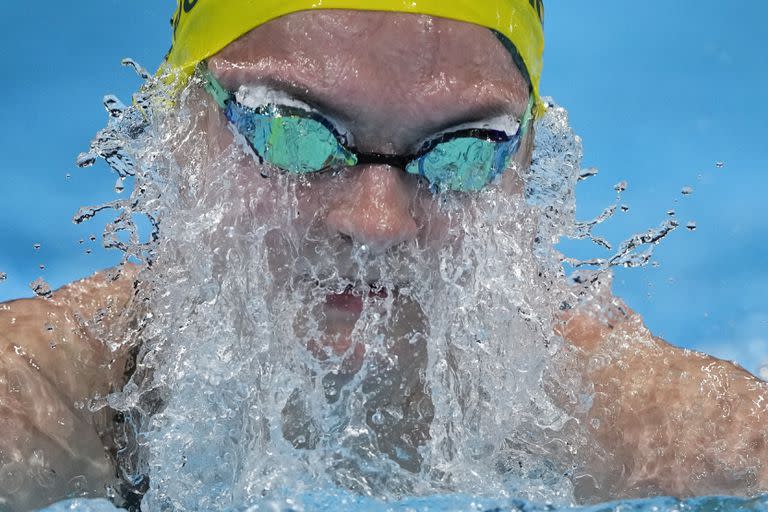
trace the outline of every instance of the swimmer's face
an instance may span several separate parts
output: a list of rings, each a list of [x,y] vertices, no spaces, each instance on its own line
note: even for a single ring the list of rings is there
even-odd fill
[[[359,152],[409,155],[420,141],[456,126],[506,115],[522,118],[529,99],[529,87],[507,51],[489,29],[465,23],[407,14],[355,11],[314,11],[288,15],[255,29],[208,60],[209,69],[225,88],[235,92],[242,86],[268,86],[308,104],[344,125]],[[296,180],[296,214],[290,230],[312,240],[325,239],[338,248],[337,273],[348,278],[351,251],[362,246],[374,255],[382,255],[409,243],[425,249],[444,243],[443,235],[450,220],[439,211],[438,201],[421,178],[384,164],[368,164]],[[276,186],[276,180],[262,177],[255,158],[243,158],[232,171],[237,177],[244,195],[261,198],[256,217],[287,207],[268,198],[277,196],[264,192]],[[510,168],[495,186],[510,194],[520,194],[521,187],[518,171],[529,164],[533,130],[529,130]],[[208,128],[224,148],[235,142],[224,115],[215,115]],[[340,324],[354,318],[354,312],[343,311],[338,314]],[[347,310],[357,308],[339,300]]]

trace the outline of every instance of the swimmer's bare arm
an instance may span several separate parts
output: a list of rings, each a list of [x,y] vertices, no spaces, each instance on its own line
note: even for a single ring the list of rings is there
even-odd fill
[[[43,506],[72,494],[95,493],[103,496],[105,485],[113,481],[114,467],[105,443],[109,443],[107,431],[111,422],[111,414],[105,409],[93,414],[83,404],[96,395],[104,396],[122,382],[127,350],[111,351],[95,333],[103,334],[115,326],[109,324],[121,315],[131,293],[133,268],[114,282],[103,273],[67,286],[57,291],[49,298],[24,299],[0,304],[0,509],[21,510]],[[95,323],[94,316],[110,311]]]
[[[709,494],[751,494],[768,490],[768,384],[733,364],[707,355],[677,348],[650,334],[638,315],[619,303],[621,314],[609,321],[598,321],[588,315],[573,314],[566,323],[562,334],[577,348],[582,373],[594,389],[593,402],[584,420],[605,452],[593,454],[577,481],[580,494],[609,499],[619,496],[636,497],[657,494],[683,496]],[[596,481],[602,489],[592,489]]]

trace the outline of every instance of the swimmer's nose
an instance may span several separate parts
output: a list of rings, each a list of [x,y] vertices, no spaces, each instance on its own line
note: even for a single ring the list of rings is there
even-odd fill
[[[340,197],[334,199],[326,219],[327,226],[332,232],[348,236],[357,243],[367,245],[372,252],[378,254],[404,242],[415,239],[417,235],[417,225],[411,212],[411,205],[415,192],[406,181],[407,178],[402,171],[387,165],[367,165],[348,170],[353,174],[351,185],[339,191]]]

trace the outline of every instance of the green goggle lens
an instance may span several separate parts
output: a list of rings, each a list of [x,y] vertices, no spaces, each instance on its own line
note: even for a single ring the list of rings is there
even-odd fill
[[[412,161],[406,167],[407,173],[423,176],[436,188],[457,191],[476,191],[481,189],[489,183],[503,170],[507,163],[505,158],[499,163],[499,143],[471,137],[462,137],[438,144],[430,151],[420,158]],[[502,168],[497,167],[501,162]]]
[[[293,173],[302,174],[317,172],[331,167],[356,165],[357,158],[343,147],[332,132],[320,122],[313,119],[294,116],[259,116],[252,120],[250,129],[241,131],[258,155],[267,162],[279,168]]]

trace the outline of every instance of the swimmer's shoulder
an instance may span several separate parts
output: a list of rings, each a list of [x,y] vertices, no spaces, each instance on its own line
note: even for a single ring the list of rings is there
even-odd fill
[[[122,342],[123,331],[129,322],[127,312],[134,293],[134,283],[139,270],[135,265],[126,265],[119,269],[108,269],[64,286],[46,297],[27,298],[14,300],[0,304],[0,363],[6,373],[21,365],[37,368],[69,396],[76,399],[84,398],[96,392],[106,391],[123,378],[125,360],[128,350]]]
[[[586,467],[591,474],[608,481],[622,475],[605,493],[589,497],[601,500],[638,497],[652,493],[678,496],[733,493],[753,494],[768,489],[768,439],[765,428],[768,417],[768,384],[734,363],[699,352],[675,346],[652,334],[639,315],[617,299],[581,305],[562,314],[558,334],[564,338],[569,372],[575,369],[591,398],[588,410],[571,408],[575,402],[562,401],[563,406],[590,427],[595,440],[611,458],[587,455]],[[744,479],[734,480],[733,474],[745,475]]]
[[[129,313],[136,268],[128,267],[121,273],[108,270],[67,285],[45,297],[21,299],[0,304],[0,442],[0,464],[14,469],[13,491],[0,485],[0,510],[34,510],[74,491],[73,482],[78,482],[77,494],[99,496],[107,485],[113,485],[116,472],[112,458],[113,412],[109,408],[91,409],[89,401],[98,396],[103,397],[123,385],[128,353],[121,342],[125,338],[123,321],[131,317]],[[45,479],[37,478],[45,472]]]
[[[563,312],[555,329],[557,334],[561,336],[571,346],[588,353],[601,351],[610,340],[618,336],[636,338],[652,338],[651,334],[645,327],[642,317],[617,297],[612,296],[595,299]]]

